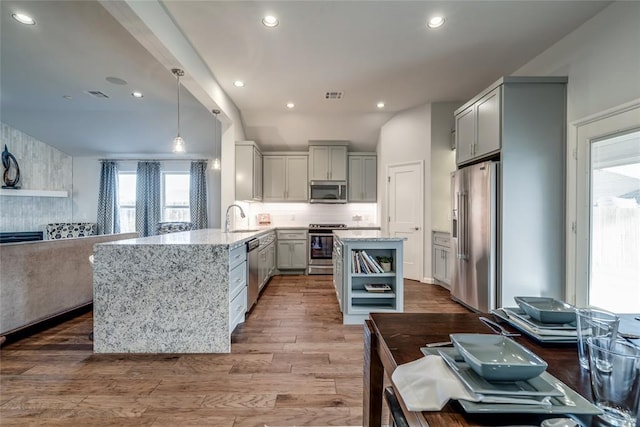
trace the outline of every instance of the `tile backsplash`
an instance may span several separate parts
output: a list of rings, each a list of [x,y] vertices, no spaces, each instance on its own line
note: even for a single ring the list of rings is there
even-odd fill
[[[30,190],[66,190],[70,196],[72,192],[72,157],[22,132],[0,122],[1,150],[6,144],[9,151],[16,157],[21,173],[20,188]],[[45,225],[52,222],[70,222],[72,217],[72,197],[61,198],[41,197],[0,196],[0,231],[36,231],[43,230]]]
[[[270,213],[272,226],[307,226],[312,223],[343,224],[354,227],[378,226],[377,211],[376,203],[319,204],[297,203],[254,203],[238,202],[245,211],[247,218],[241,219],[236,210],[235,224],[237,228],[245,227],[252,227],[257,225],[257,215],[261,213]]]

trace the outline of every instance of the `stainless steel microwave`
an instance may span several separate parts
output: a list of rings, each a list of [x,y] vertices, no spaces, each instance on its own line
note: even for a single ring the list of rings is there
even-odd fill
[[[309,203],[347,203],[347,185],[346,181],[310,181],[309,192]]]

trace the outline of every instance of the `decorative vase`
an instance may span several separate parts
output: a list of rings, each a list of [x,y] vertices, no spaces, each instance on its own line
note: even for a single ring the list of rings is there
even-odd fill
[[[381,262],[381,266],[384,272],[390,272],[391,270],[391,262]]]

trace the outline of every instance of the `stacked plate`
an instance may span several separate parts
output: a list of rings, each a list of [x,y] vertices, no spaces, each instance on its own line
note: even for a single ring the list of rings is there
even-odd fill
[[[544,343],[575,343],[577,339],[575,316],[575,306],[551,298],[539,297],[514,297],[520,307],[506,307],[492,310],[492,313],[535,340]]]
[[[455,348],[435,349],[426,347],[421,349],[425,355],[439,355],[459,380],[475,397],[477,402],[459,400],[460,405],[467,413],[523,413],[546,414],[600,414],[599,409],[556,378],[546,372],[547,363],[530,351],[509,338],[497,335],[475,334],[452,334],[451,338]]]

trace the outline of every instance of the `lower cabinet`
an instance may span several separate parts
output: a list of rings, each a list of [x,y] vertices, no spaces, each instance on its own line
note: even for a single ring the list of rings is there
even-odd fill
[[[449,233],[439,232],[433,232],[432,260],[433,276],[436,280],[446,285],[450,285],[452,269],[450,242],[450,237]]]
[[[308,261],[307,252],[308,241],[306,229],[298,229],[294,230],[277,230],[277,268],[280,270],[306,270]]]
[[[247,274],[246,251],[246,245],[229,250],[229,333],[231,333],[239,323],[245,322],[245,313],[247,309]]]
[[[334,238],[334,243],[332,256],[333,270],[333,283],[338,301],[339,305],[340,311],[343,312],[343,259],[342,255],[343,251],[343,245],[339,240]]]
[[[275,261],[276,257],[275,252],[275,243],[273,240],[272,242],[263,247],[259,249],[258,259],[259,259],[258,269],[258,273],[259,291],[263,288],[274,274],[276,270],[276,265]]]

